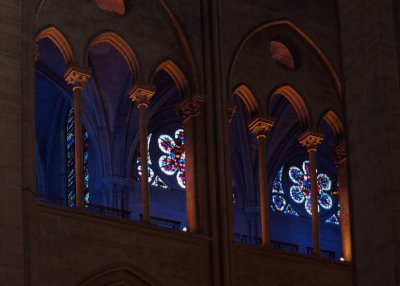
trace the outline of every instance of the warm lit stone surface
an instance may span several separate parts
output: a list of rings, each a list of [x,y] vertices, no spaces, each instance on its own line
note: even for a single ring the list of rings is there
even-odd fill
[[[95,0],[100,9],[104,10],[105,11],[115,13],[120,15],[124,15],[125,13],[125,7],[124,0]]]

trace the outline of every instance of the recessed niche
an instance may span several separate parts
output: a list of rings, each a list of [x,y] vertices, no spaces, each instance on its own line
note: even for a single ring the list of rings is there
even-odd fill
[[[274,40],[270,42],[270,53],[272,58],[274,62],[283,67],[290,70],[294,70],[297,66],[297,63],[292,51],[291,50],[288,46],[281,42],[276,40]]]

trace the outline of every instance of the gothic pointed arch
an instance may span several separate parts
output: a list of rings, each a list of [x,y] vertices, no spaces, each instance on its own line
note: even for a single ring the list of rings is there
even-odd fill
[[[189,76],[190,74],[189,80],[193,86],[193,90],[199,90],[199,82],[197,69],[194,58],[193,54],[188,41],[185,35],[181,26],[176,17],[168,5],[165,0],[158,0],[160,5],[168,17],[175,31],[176,35],[181,47],[186,61],[189,69]]]
[[[187,80],[181,69],[171,60],[167,59],[157,66],[157,67],[153,73],[152,80],[153,81],[158,72],[162,71],[163,70],[174,80],[177,86],[179,91],[183,94],[187,91],[189,90],[189,85]]]
[[[82,286],[118,286],[122,285],[131,286],[161,286],[161,284],[142,270],[132,266],[118,266],[116,267],[106,268],[99,271],[87,278],[82,282],[77,285]]]
[[[235,89],[233,93],[234,94],[238,95],[246,107],[247,111],[251,114],[255,114],[259,112],[260,108],[256,98],[253,93],[246,85],[242,84]]]
[[[90,53],[89,52],[90,48],[100,43],[107,43],[116,49],[120,53],[127,63],[132,74],[133,81],[140,79],[140,72],[139,63],[136,54],[132,48],[121,36],[114,32],[108,31],[110,32],[105,32],[100,34],[96,36],[90,41],[86,50],[86,54]]]
[[[68,67],[71,63],[72,63],[74,58],[71,46],[66,38],[56,27],[52,26],[49,27],[41,31],[36,37],[35,42],[39,42],[41,40],[45,38],[49,38],[57,47],[60,51]]]
[[[278,95],[284,96],[291,104],[295,110],[303,127],[305,128],[310,126],[310,113],[306,104],[299,92],[291,86],[289,85],[283,85],[274,90],[271,95],[269,99],[269,105],[271,102],[272,98]]]
[[[336,142],[337,142],[344,138],[344,127],[341,120],[337,114],[333,111],[329,109],[321,118],[319,123],[319,127],[321,125],[324,120],[327,123],[330,128],[332,132]]]
[[[286,19],[277,20],[265,23],[257,27],[250,32],[240,44],[237,49],[231,64],[230,78],[232,75],[232,71],[235,64],[242,50],[246,44],[254,35],[263,30],[281,27],[286,27],[292,31],[311,48],[325,68],[329,74],[335,87],[337,95],[342,99],[342,85],[338,75],[332,63],[327,56],[323,51],[309,35],[302,29],[291,21]]]

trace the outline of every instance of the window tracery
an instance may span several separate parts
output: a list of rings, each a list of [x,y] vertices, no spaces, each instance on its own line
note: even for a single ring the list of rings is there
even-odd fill
[[[176,182],[182,189],[186,189],[185,166],[186,158],[185,160],[184,141],[184,133],[183,129],[177,129],[174,133],[174,138],[166,134],[162,134],[158,136],[156,143],[162,154],[157,160],[160,173],[157,174],[157,169],[154,165],[152,159],[154,156],[151,151],[150,144],[154,139],[152,134],[149,135],[147,139],[148,149],[148,172],[149,176],[148,181],[151,186],[167,189],[172,188],[161,179],[161,173],[170,176],[176,176]],[[139,156],[136,162],[139,177],[141,174],[140,157]]]
[[[296,216],[299,216],[299,212],[295,210],[291,204],[300,205],[304,205],[305,212],[311,215],[311,190],[310,173],[309,160],[303,161],[301,169],[295,165],[287,169],[287,174],[290,188],[288,194],[286,194],[283,184],[283,178],[284,169],[283,165],[278,172],[272,187],[272,203],[271,207],[273,211],[277,211]],[[332,197],[332,181],[328,175],[317,171],[318,204],[318,213],[322,210],[330,211],[334,210],[334,201]],[[334,213],[325,220],[326,223],[339,224],[340,216],[340,206],[337,205],[338,209],[336,213]]]

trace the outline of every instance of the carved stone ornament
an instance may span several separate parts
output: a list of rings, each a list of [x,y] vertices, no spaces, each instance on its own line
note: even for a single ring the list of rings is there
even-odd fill
[[[252,120],[248,127],[251,132],[256,135],[257,138],[262,137],[266,138],[266,137],[268,133],[272,128],[274,123],[275,122],[271,119],[260,117],[256,117],[256,118]]]
[[[322,143],[324,136],[325,135],[315,132],[311,131],[307,131],[301,135],[299,139],[299,143],[303,146],[307,148],[308,151],[314,150],[315,151],[317,150],[317,146]]]
[[[189,98],[185,98],[182,102],[178,104],[177,109],[178,112],[181,118],[182,123],[186,123],[190,118],[195,117],[200,115],[202,111],[202,107],[204,106],[205,102],[205,97],[201,95],[197,95]]]
[[[129,97],[132,101],[137,102],[139,108],[143,106],[146,108],[148,108],[151,99],[154,95],[155,93],[155,89],[153,86],[144,84],[136,84],[131,90],[129,94]]]
[[[230,101],[228,101],[227,104],[227,118],[228,124],[229,126],[232,122],[234,116],[236,112],[236,107],[234,103]]]
[[[71,85],[83,87],[89,79],[91,75],[91,71],[90,68],[85,67],[74,64],[69,67],[64,76],[66,83]]]
[[[347,157],[346,146],[345,142],[340,142],[336,147],[334,151],[335,159],[335,163],[338,165],[342,164],[346,159]]]

